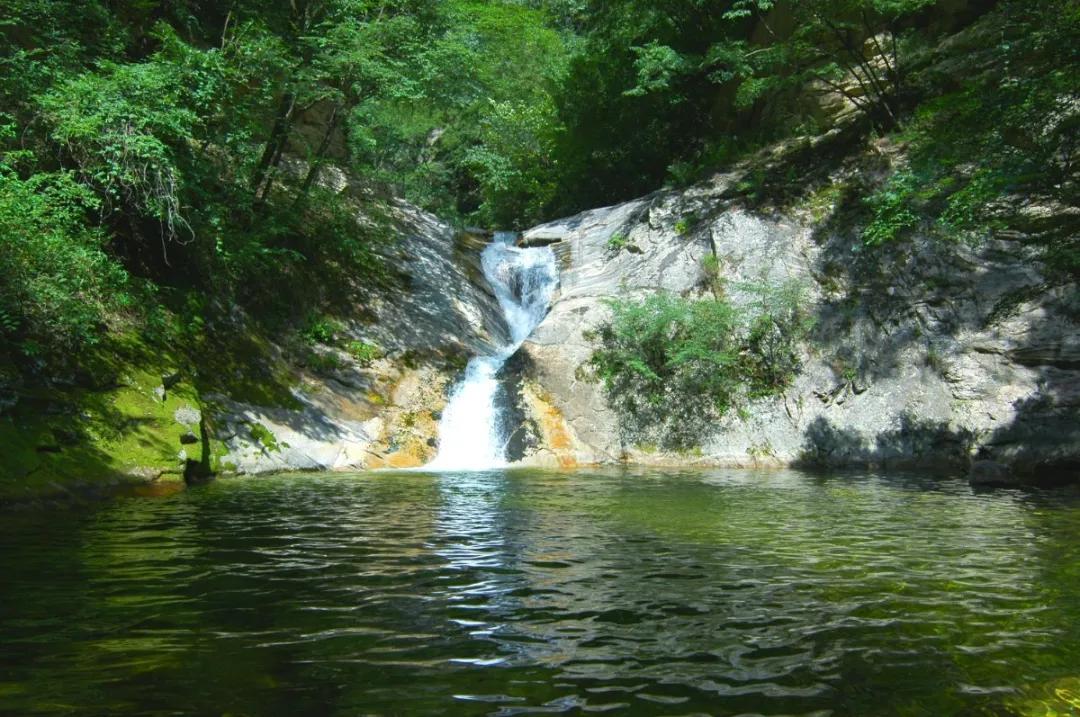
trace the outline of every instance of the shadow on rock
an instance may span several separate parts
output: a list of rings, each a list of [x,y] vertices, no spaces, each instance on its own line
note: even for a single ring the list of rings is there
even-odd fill
[[[976,437],[971,431],[953,429],[945,422],[920,419],[908,411],[899,415],[896,428],[871,437],[849,428],[837,427],[824,417],[817,417],[805,431],[803,446],[795,465],[804,468],[826,468],[861,464],[882,470],[921,468],[958,471],[966,470],[970,461],[970,453]]]

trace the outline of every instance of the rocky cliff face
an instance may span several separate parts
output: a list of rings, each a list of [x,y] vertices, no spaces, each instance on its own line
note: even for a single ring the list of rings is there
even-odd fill
[[[870,249],[863,244],[857,225],[844,219],[840,188],[861,170],[842,166],[816,188],[781,206],[748,199],[746,168],[684,191],[667,191],[536,227],[522,234],[522,244],[552,246],[560,266],[560,286],[549,314],[505,371],[515,423],[509,457],[528,465],[568,467],[620,463],[743,466],[919,467],[964,472],[985,483],[1076,474],[1080,461],[1080,305],[1074,285],[1052,280],[1016,233],[972,245],[922,235]],[[165,444],[109,458],[108,471],[145,480],[182,473],[194,461],[218,472],[248,474],[287,470],[331,470],[420,467],[434,457],[440,413],[468,358],[506,340],[501,313],[478,265],[485,238],[461,234],[429,215],[400,202],[392,207],[400,240],[393,257],[405,280],[358,309],[344,330],[349,339],[379,346],[384,356],[363,362],[336,344],[315,347],[321,366],[291,367],[281,381],[286,399],[195,393],[189,381],[167,377],[129,382],[124,390],[138,399],[133,416],[157,416]],[[586,335],[610,317],[607,299],[644,296],[659,291],[693,297],[707,294],[706,257],[716,257],[730,301],[742,305],[755,300],[755,288],[799,282],[816,327],[801,349],[800,369],[783,396],[760,400],[710,426],[698,450],[672,454],[636,442],[585,367],[596,346]],[[1054,207],[1026,207],[1036,225]]]
[[[524,348],[522,398],[537,438],[525,462],[540,465],[572,465],[626,461],[642,463],[695,463],[731,466],[821,465],[825,466],[926,467],[968,471],[992,481],[1019,474],[1037,477],[1073,472],[1080,463],[1080,306],[1074,286],[1056,284],[1038,270],[1038,260],[1026,254],[1022,237],[995,238],[974,246],[919,237],[868,253],[854,227],[845,227],[829,185],[785,210],[754,208],[735,189],[746,177],[736,172],[685,192],[666,192],[537,227],[525,233],[522,242],[552,244],[562,266],[562,285],[549,315]],[[749,301],[748,287],[800,280],[816,322],[794,382],[782,396],[755,402],[741,418],[730,415],[712,429],[710,438],[694,454],[666,454],[631,442],[601,388],[580,371],[594,347],[583,335],[610,316],[604,300],[662,290],[690,296],[704,292],[703,257],[716,255],[734,304]],[[842,172],[829,181],[843,182]]]
[[[192,358],[155,354],[137,342],[103,368],[96,384],[47,387],[37,402],[22,408],[19,420],[0,420],[0,443],[7,449],[0,470],[0,503],[110,492],[121,486],[138,491],[172,490],[216,474],[257,474],[279,471],[417,467],[434,458],[439,418],[450,387],[461,375],[468,358],[507,341],[499,305],[484,281],[479,259],[488,238],[465,234],[404,202],[375,205],[389,225],[388,262],[400,276],[390,286],[368,292],[368,299],[341,318],[328,343],[311,345],[292,334],[268,337],[237,309],[215,318],[212,345]],[[327,184],[349,202],[359,191],[342,172],[333,171]],[[371,209],[372,201],[354,205]]]
[[[287,470],[333,470],[421,466],[434,456],[438,421],[451,383],[458,377],[468,357],[503,341],[505,329],[497,303],[484,282],[478,260],[484,239],[460,233],[434,217],[402,202],[392,207],[399,240],[393,262],[406,276],[400,287],[380,294],[346,328],[349,338],[381,347],[383,357],[365,364],[337,347],[316,347],[329,361],[321,372],[301,371],[294,380],[291,405],[274,407],[238,402],[227,396],[209,396],[215,435],[226,447],[219,464],[227,471],[247,474]]]

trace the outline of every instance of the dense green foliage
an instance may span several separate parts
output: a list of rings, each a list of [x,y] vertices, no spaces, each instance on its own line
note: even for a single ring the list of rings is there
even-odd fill
[[[695,448],[712,423],[730,410],[743,408],[749,400],[778,393],[788,386],[800,364],[799,345],[812,326],[800,303],[801,291],[796,284],[772,290],[747,289],[752,300],[736,304],[722,295],[694,300],[661,293],[642,298],[611,301],[612,317],[591,336],[599,344],[588,365],[602,383],[611,403],[619,411],[625,438],[633,444],[680,449]]]
[[[648,192],[665,180],[679,184],[726,165],[747,150],[780,137],[822,130],[817,97],[826,92],[840,93],[877,128],[894,128],[908,103],[905,61],[911,48],[920,46],[941,29],[931,29],[919,13],[936,4],[933,0],[760,0],[645,2],[641,0],[590,3],[584,49],[576,55],[559,101],[565,127],[560,154],[566,156],[563,182],[576,190],[562,199],[566,209],[606,202],[613,195],[626,196]]]
[[[85,225],[82,220],[86,212],[95,206],[96,198],[67,173],[41,173],[23,181],[8,167],[0,166],[0,233],[4,238],[0,243],[0,332],[5,338],[19,336],[22,352],[32,359],[49,352],[73,350],[98,339],[101,326],[109,314],[123,310],[129,302],[127,273],[103,251],[104,238],[101,232]]]
[[[207,3],[200,0],[0,0],[0,361],[5,373],[49,373],[70,362],[76,351],[126,333],[192,347],[215,345],[208,332],[240,313],[272,330],[303,331],[311,316],[332,315],[398,275],[385,257],[393,229],[380,200],[401,195],[454,221],[513,228],[729,168],[765,143],[795,135],[814,136],[843,123],[902,145],[904,160],[856,191],[868,249],[924,229],[974,242],[996,230],[1036,234],[1051,266],[1070,276],[1080,268],[1075,221],[1036,226],[999,209],[1021,194],[1059,209],[1075,207],[1080,13],[1070,0],[978,0],[950,4],[932,0],[527,0],[290,0]],[[929,71],[938,41],[989,12],[998,19],[991,39],[969,49],[982,71],[948,75]],[[347,189],[331,183],[330,164],[346,171]]]
[[[1080,276],[1080,223],[1068,209],[1076,206],[1080,118],[1077,70],[1080,66],[1080,9],[1067,3],[1048,2],[1006,6],[1001,23],[1002,41],[995,49],[997,72],[973,79],[960,86],[939,86],[937,95],[919,105],[894,138],[905,147],[905,160],[865,202],[871,214],[862,236],[867,245],[874,246],[901,238],[915,228],[948,240],[977,243],[995,233],[1028,236],[1042,249],[1049,267],[1067,276]],[[1019,210],[1027,205],[1045,206],[1044,217],[1025,217]],[[929,84],[944,85],[940,79],[930,77]]]
[[[508,2],[393,0],[306,0],[212,4],[189,0],[155,0],[118,4],[97,0],[3,0],[0,10],[0,319],[0,360],[23,371],[53,373],[75,358],[73,351],[134,330],[150,340],[203,345],[214,325],[232,321],[235,305],[268,327],[303,326],[307,316],[331,313],[396,276],[385,249],[393,234],[379,197],[403,195],[451,218],[468,216],[489,224],[537,216],[553,185],[539,173],[554,123],[551,91],[567,55],[567,36],[543,10]],[[351,187],[339,195],[321,174],[329,163],[348,171]]]
[[[966,211],[970,220],[981,214],[975,195],[992,199],[1007,191],[1029,191],[1029,179],[1075,197],[1075,188],[1063,179],[1075,174],[1076,81],[1080,67],[1077,4],[1068,0],[1013,0],[946,3],[929,0],[737,0],[731,2],[600,0],[585,5],[582,42],[557,97],[561,126],[557,150],[561,191],[552,207],[566,212],[646,193],[664,182],[679,185],[728,168],[750,151],[781,138],[818,135],[854,119],[875,135],[922,133],[915,145],[928,165],[936,159],[930,149],[945,150],[946,172],[974,163],[986,169],[976,186],[957,196],[953,219]],[[902,210],[903,176],[870,203],[877,220],[867,239],[873,244],[916,224]],[[990,20],[973,44],[951,47],[953,73],[931,70],[940,41],[989,13]],[[922,191],[930,178],[924,169],[913,168],[913,191]],[[959,177],[945,194],[959,192],[970,178]],[[896,214],[883,205],[898,201]]]

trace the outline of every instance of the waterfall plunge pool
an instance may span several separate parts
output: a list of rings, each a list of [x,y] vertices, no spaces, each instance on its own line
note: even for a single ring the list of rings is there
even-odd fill
[[[5,511],[0,529],[0,715],[489,715],[606,713],[632,715],[1064,715],[1080,711],[1080,496],[1074,491],[973,491],[965,482],[890,475],[817,476],[788,471],[500,471],[284,476],[220,481],[159,499],[133,498],[61,510]]]

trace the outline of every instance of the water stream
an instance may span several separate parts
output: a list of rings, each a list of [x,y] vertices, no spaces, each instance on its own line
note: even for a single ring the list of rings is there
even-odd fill
[[[499,405],[500,371],[546,315],[558,278],[554,255],[550,248],[519,248],[514,245],[515,234],[500,232],[482,254],[482,266],[485,277],[494,291],[506,322],[510,341],[491,354],[474,357],[467,366],[464,378],[451,397],[440,421],[438,454],[428,468],[443,470],[483,470],[506,466],[506,445],[509,433]]]

